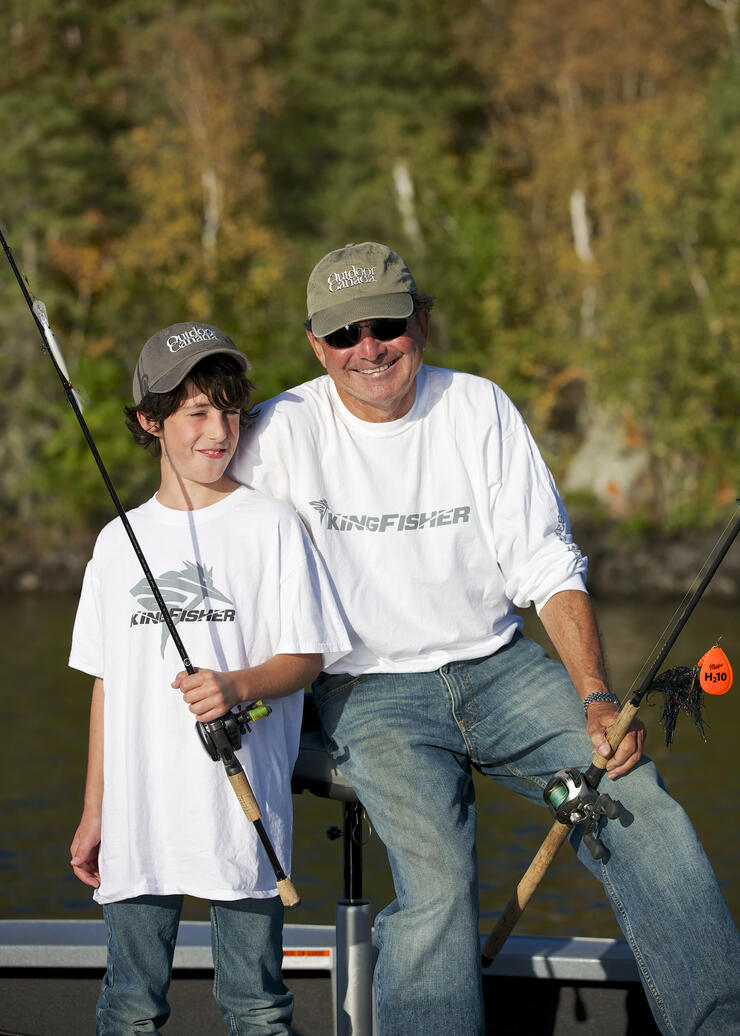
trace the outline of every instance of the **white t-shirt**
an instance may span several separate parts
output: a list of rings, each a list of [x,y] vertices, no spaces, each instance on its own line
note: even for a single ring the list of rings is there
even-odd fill
[[[171,682],[184,668],[120,519],[115,519],[101,532],[86,571],[73,634],[70,665],[104,680],[104,791],[100,861],[101,884],[94,897],[100,904],[146,894],[164,895],[182,893],[209,899],[267,898],[276,894],[275,876],[251,822],[244,815],[221,762],[212,762],[196,734],[194,717]],[[192,511],[169,510],[153,498],[127,515],[193,665],[224,672],[258,665],[278,653],[323,653],[327,662],[350,647],[323,566],[293,511],[283,504],[242,487],[210,507]],[[285,873],[290,873],[292,822],[290,777],[298,750],[303,692],[269,702],[273,713],[254,724],[238,753],[261,810],[263,823]]]
[[[243,435],[229,474],[243,483],[290,503],[300,514],[329,570],[352,642],[352,653],[326,666],[326,671],[351,673],[431,671],[451,661],[489,655],[508,643],[523,621],[511,609],[534,603],[538,611],[558,590],[584,589],[585,558],[571,539],[567,515],[550,474],[518,411],[499,387],[483,378],[423,365],[417,377],[414,405],[404,417],[390,422],[368,423],[348,412],[327,375],[290,390],[261,406],[258,421]]]

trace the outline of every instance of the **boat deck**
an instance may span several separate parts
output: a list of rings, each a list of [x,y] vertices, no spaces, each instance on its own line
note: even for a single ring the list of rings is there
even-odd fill
[[[483,976],[488,1030],[499,1035],[517,1031],[532,1036],[589,1036],[598,1034],[648,1036],[658,1032],[647,1005],[632,954],[624,941],[608,939],[513,936]],[[94,1007],[105,966],[105,926],[103,921],[0,921],[0,1036],[70,1036],[93,1030]],[[285,925],[283,973],[295,997],[294,1036],[331,1036],[335,1031],[335,929],[329,925]],[[172,1014],[165,1031],[177,1036],[200,1036],[226,1030],[210,991],[213,979],[209,922],[187,921],[180,924],[170,996]]]

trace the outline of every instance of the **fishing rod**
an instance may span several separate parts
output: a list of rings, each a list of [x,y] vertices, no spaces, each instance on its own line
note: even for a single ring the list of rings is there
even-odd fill
[[[253,825],[272,867],[281,901],[286,908],[296,907],[301,901],[290,879],[284,873],[261,819],[262,814],[243,767],[235,753],[241,744],[241,736],[249,730],[249,723],[269,714],[269,707],[256,702],[254,708],[247,708],[236,714],[230,711],[215,720],[195,723],[203,747],[214,761],[221,759],[227,776],[246,817]],[[1,228],[0,241],[18,283],[70,403],[159,608],[166,626],[188,674],[193,676],[196,671],[189,657],[167,606],[99,453],[83,415],[79,396],[71,384],[66,364],[49,322],[45,305],[42,301],[32,299]]]
[[[509,900],[482,948],[482,963],[485,968],[493,961],[506,941],[575,823],[586,822],[587,829],[584,840],[596,860],[604,855],[605,849],[591,833],[601,815],[613,820],[621,811],[621,806],[607,795],[598,795],[596,790],[605,772],[608,759],[595,751],[590,765],[583,774],[574,769],[562,770],[553,776],[544,790],[544,799],[556,818],[554,823]],[[621,708],[616,721],[609,729],[606,738],[611,748],[611,758],[627,733],[642,701],[651,690],[659,689],[656,675],[735,539],[740,531],[739,516],[721,541],[714,558],[701,581],[686,604],[641,683]]]

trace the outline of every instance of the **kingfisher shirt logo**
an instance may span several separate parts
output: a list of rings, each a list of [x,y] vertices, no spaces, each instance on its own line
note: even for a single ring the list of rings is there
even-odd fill
[[[235,603],[213,585],[212,568],[208,569],[197,563],[186,561],[180,571],[168,571],[157,577],[157,584],[163,599],[174,622],[235,622]],[[141,607],[131,614],[130,627],[162,624],[161,653],[163,658],[169,631],[147,579],[143,578],[129,591]],[[214,604],[230,606],[218,608]]]
[[[577,544],[573,542],[572,535],[568,532],[568,528],[565,516],[559,513],[557,519],[557,523],[555,531],[559,539],[565,544],[567,548],[574,556],[578,561],[582,560],[584,556]]]
[[[430,511],[404,514],[400,513],[389,513],[378,515],[360,515],[333,512],[325,499],[310,501],[310,505],[320,514],[320,522],[329,530],[341,532],[354,531],[377,532],[382,533],[419,531],[424,529],[470,522],[471,507],[461,506],[435,509]]]

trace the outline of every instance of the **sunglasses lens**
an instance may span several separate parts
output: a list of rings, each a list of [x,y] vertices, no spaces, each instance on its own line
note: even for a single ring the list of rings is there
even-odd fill
[[[406,318],[383,318],[372,321],[370,329],[373,336],[380,341],[388,341],[398,337],[403,334],[406,330],[408,322]]]
[[[369,329],[372,336],[379,341],[389,341],[398,337],[406,331],[408,322],[407,318],[379,318],[369,322]],[[325,336],[325,341],[331,348],[344,349],[358,344],[362,336],[362,328],[360,324],[354,323],[344,326]]]
[[[330,333],[325,336],[325,341],[331,348],[340,349],[348,348],[355,345],[360,341],[361,335],[361,327],[357,324],[348,324]]]

